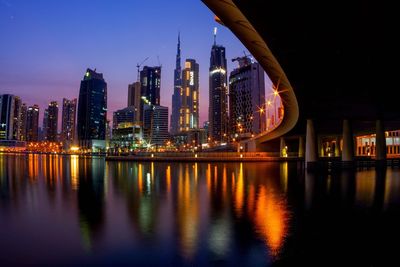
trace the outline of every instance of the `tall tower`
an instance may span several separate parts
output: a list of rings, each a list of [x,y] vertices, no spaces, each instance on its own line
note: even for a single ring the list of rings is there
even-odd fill
[[[62,117],[62,127],[61,131],[62,135],[62,140],[65,145],[66,143],[66,147],[67,147],[72,144],[75,139],[76,123],[76,108],[77,100],[76,98],[71,100],[69,100],[65,98],[63,98]]]
[[[29,141],[38,141],[39,118],[39,106],[35,104],[36,105],[30,106],[29,105],[27,112],[26,131],[26,140]]]
[[[181,102],[179,122],[179,131],[186,131],[199,128],[199,66],[194,59],[187,59],[185,62],[185,68],[182,72],[182,86],[180,96],[181,94]]]
[[[89,149],[93,152],[105,149],[106,126],[107,114],[107,84],[103,78],[103,73],[97,73],[95,70],[87,69],[83,79],[81,82],[79,96],[77,123],[77,129],[79,144],[82,148]]]
[[[181,65],[181,57],[180,38],[180,34],[178,34],[177,54],[176,55],[176,67],[174,71],[174,89],[172,97],[172,104],[171,119],[170,132],[171,134],[175,134],[179,132],[179,114],[181,106],[181,94],[180,96],[182,85],[182,79],[181,72],[182,74]]]
[[[58,105],[57,101],[50,101],[52,102],[48,105],[47,112],[47,122],[46,129],[44,129],[45,133],[46,139],[47,140],[51,142],[56,142],[57,140],[58,119]]]
[[[13,140],[20,140],[20,132],[21,116],[21,104],[22,106],[21,98],[17,96],[15,96],[14,103],[13,125]]]
[[[15,97],[14,95],[6,94],[2,94],[4,95],[0,95],[0,140],[2,139],[9,140],[13,139],[13,133],[14,115]]]
[[[27,107],[25,103],[24,102],[21,106],[21,111],[19,127],[19,140],[24,141],[26,141],[27,127]]]
[[[225,47],[216,44],[216,27],[214,30],[214,43],[212,47],[211,52],[209,74],[209,121],[210,125],[209,131],[209,135],[212,141],[223,142],[227,140],[228,134],[228,105],[227,74],[227,63],[225,55]]]

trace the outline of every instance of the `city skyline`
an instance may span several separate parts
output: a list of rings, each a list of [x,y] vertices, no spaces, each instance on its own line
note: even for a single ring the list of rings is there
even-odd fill
[[[107,81],[110,93],[108,99],[108,119],[112,120],[112,112],[126,106],[127,92],[128,85],[136,81],[137,73],[136,64],[149,57],[142,67],[162,65],[160,104],[171,109],[176,51],[176,35],[180,32],[182,60],[193,57],[200,65],[200,126],[208,119],[208,82],[209,52],[213,42],[213,28],[218,27],[218,42],[227,48],[228,71],[232,71],[235,66],[231,59],[240,55],[247,50],[229,30],[214,21],[214,14],[199,2],[193,2],[182,6],[182,1],[175,1],[166,6],[160,1],[141,4],[141,12],[136,10],[134,3],[123,2],[97,1],[91,16],[110,19],[105,22],[94,18],[94,24],[80,11],[76,11],[77,2],[71,1],[54,4],[49,1],[43,1],[35,4],[25,1],[18,1],[11,4],[0,3],[4,8],[0,12],[0,25],[8,39],[0,45],[0,51],[7,51],[6,55],[2,55],[3,63],[0,67],[0,85],[1,93],[8,93],[21,97],[22,101],[28,105],[38,104],[42,111],[53,99],[61,104],[63,98],[77,98],[79,93],[79,85],[82,73],[88,68],[95,68],[102,73]],[[145,15],[150,10],[164,14],[162,24],[154,22]],[[138,34],[154,29],[155,24],[159,26],[156,31],[160,34]],[[56,16],[61,16],[64,20],[52,22]],[[86,31],[80,28],[86,28],[84,21],[90,21]],[[178,18],[173,15],[175,11],[183,15]],[[94,2],[83,3],[82,9]],[[114,10],[111,15],[107,11],[111,6]],[[26,50],[25,43],[30,43],[30,49]],[[39,122],[43,120],[43,112],[41,112]],[[153,10],[155,4],[160,10]]]

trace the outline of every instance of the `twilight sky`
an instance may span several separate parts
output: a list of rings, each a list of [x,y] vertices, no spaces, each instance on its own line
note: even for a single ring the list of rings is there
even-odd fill
[[[243,51],[247,51],[237,38],[226,28],[215,22],[213,13],[199,0],[23,0],[0,0],[0,94],[9,93],[20,96],[27,105],[40,104],[40,125],[42,121],[43,111],[50,101],[55,100],[59,102],[60,116],[62,98],[78,98],[80,82],[84,75],[86,68],[95,68],[103,74],[108,86],[108,117],[112,119],[112,112],[126,106],[128,84],[136,81],[136,64],[149,57],[145,64],[151,66],[158,65],[158,57],[162,67],[161,90],[161,104],[169,107],[171,113],[171,98],[173,90],[173,76],[178,30],[181,34],[182,64],[186,58],[194,58],[200,64],[200,117],[201,125],[208,117],[208,73],[210,52],[213,39],[212,32],[214,27],[218,27],[217,43],[225,46],[228,62],[228,73],[237,65],[231,62],[232,58],[243,55]]]

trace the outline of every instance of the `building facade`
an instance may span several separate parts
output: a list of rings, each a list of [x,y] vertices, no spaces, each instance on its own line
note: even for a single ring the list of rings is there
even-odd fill
[[[250,136],[253,134],[257,134],[265,130],[266,122],[266,110],[265,99],[264,71],[258,63],[252,63],[249,57],[246,56],[241,58],[236,58],[239,62],[239,67],[231,72],[229,77],[230,111],[230,125],[232,135],[238,134],[244,136]]]
[[[179,114],[181,106],[181,95],[182,81],[181,56],[180,39],[180,35],[178,35],[177,53],[176,56],[176,66],[174,72],[174,88],[172,98],[172,106],[171,117],[170,132],[171,134],[175,134],[179,132]]]
[[[140,82],[134,82],[133,84],[129,84],[128,87],[128,107],[134,106],[135,108],[135,119],[136,121],[140,121],[140,115],[142,111],[140,108],[141,108],[141,87]]]
[[[21,112],[22,102],[20,97],[16,96],[15,95],[14,101],[14,105],[13,124],[13,140],[20,140],[20,132],[21,116]]]
[[[185,67],[182,73],[182,86],[180,94],[181,98],[181,105],[179,115],[179,131],[186,131],[199,128],[199,66],[194,59],[187,59],[185,62]]]
[[[80,148],[87,149],[93,151],[105,150],[106,127],[107,109],[107,84],[103,78],[103,74],[97,72],[88,68],[81,83],[79,95],[77,121],[77,129],[79,144]]]
[[[46,128],[43,124],[43,129],[45,134],[45,138],[47,141],[54,142],[58,141],[58,113],[58,105],[57,101],[51,101],[51,102],[48,106],[47,111],[47,115]]]
[[[13,138],[14,120],[14,118],[15,96],[10,94],[2,94],[4,95],[0,95],[0,140],[12,140]]]
[[[24,102],[21,106],[20,118],[19,129],[19,140],[22,141],[26,141],[27,139],[26,132],[27,134],[27,107],[25,103]]]
[[[27,111],[26,130],[26,141],[34,142],[39,141],[38,137],[39,131],[39,106],[35,104],[36,105],[30,106],[28,107]]]
[[[169,138],[168,127],[168,107],[160,106],[155,106],[145,105],[144,120],[144,138],[148,144],[155,145],[161,145],[159,146],[165,145]]]
[[[141,96],[145,101],[140,100],[141,106],[140,110],[143,111],[144,101],[152,105],[160,105],[160,96],[161,74],[161,67],[159,66],[154,67],[144,66],[140,74]],[[143,117],[143,113],[141,111],[141,122]]]
[[[214,43],[212,47],[211,52],[209,74],[209,119],[210,125],[209,132],[209,136],[213,142],[223,142],[227,140],[228,136],[228,127],[229,123],[228,114],[228,99],[227,76],[227,63],[225,55],[225,47],[216,44],[216,39],[214,33]]]
[[[77,103],[77,99],[75,98],[71,100],[64,98],[63,97],[62,118],[62,124],[61,135],[62,141],[66,146],[67,147],[75,141],[76,131],[76,115]]]

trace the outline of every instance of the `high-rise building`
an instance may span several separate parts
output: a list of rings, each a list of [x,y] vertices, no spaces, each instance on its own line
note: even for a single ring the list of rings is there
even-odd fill
[[[22,106],[21,98],[17,96],[15,96],[14,101],[14,105],[13,124],[13,140],[20,140],[20,130],[19,132],[21,121],[21,104]]]
[[[43,128],[39,129],[39,140],[47,140],[48,121],[49,117],[49,111],[50,110],[46,109],[44,111],[43,118],[42,127]]]
[[[27,111],[26,130],[26,140],[29,141],[34,141],[32,142],[38,141],[39,120],[39,106],[35,104],[36,105],[30,106],[29,106]]]
[[[10,94],[2,94],[4,95],[0,95],[0,140],[12,140],[13,138],[14,113],[15,101],[15,96]]]
[[[171,121],[170,130],[171,134],[175,134],[179,132],[179,114],[181,106],[181,94],[182,82],[181,57],[180,38],[180,34],[178,34],[177,54],[176,55],[176,66],[174,72],[174,89],[172,97],[172,102]]]
[[[27,135],[26,137],[27,131],[27,107],[25,103],[24,102],[21,106],[21,110],[19,128],[19,140],[22,141],[26,141],[27,139]]]
[[[158,106],[145,105],[144,116],[144,137],[147,143],[151,144],[160,145],[164,145],[169,138],[168,129],[168,107],[161,106],[157,105]]]
[[[180,96],[181,94],[181,102],[179,122],[179,131],[186,131],[199,128],[199,66],[194,59],[187,59],[185,62],[185,68],[182,72],[182,86]]]
[[[140,73],[141,95],[141,97],[145,97],[147,101],[148,101],[153,105],[160,105],[160,95],[161,73],[161,66],[152,67],[146,66],[145,65]],[[143,106],[143,101],[140,101],[142,104]]]
[[[56,142],[57,140],[58,120],[58,103],[55,101],[51,101],[48,107],[45,111],[46,125],[43,125],[43,129],[45,136],[45,140],[47,140],[51,142]]]
[[[93,152],[105,149],[107,106],[107,84],[103,78],[103,74],[97,72],[88,68],[81,83],[79,95],[77,121],[77,129],[79,144],[81,148],[90,150]]]
[[[113,129],[116,129],[122,125],[120,124],[124,124],[128,125],[128,124],[132,125],[136,122],[137,118],[135,117],[136,113],[136,107],[134,106],[129,106],[126,108],[118,110],[113,113]]]
[[[75,98],[71,100],[69,100],[65,98],[63,98],[62,119],[62,124],[61,135],[63,143],[67,146],[65,147],[67,147],[75,141],[76,123],[76,117],[77,99]]]
[[[228,127],[229,123],[228,114],[228,100],[227,77],[227,63],[225,53],[225,47],[216,44],[216,27],[214,30],[214,43],[212,47],[211,52],[209,74],[209,123],[210,121],[209,136],[212,141],[223,142],[227,140],[228,134]]]
[[[264,72],[261,66],[257,63],[252,63],[249,57],[245,56],[245,57],[234,59],[239,61],[239,67],[231,72],[229,79],[230,108],[231,130],[231,134],[239,134],[244,137],[248,137],[252,134],[257,134],[264,130],[265,130],[266,118]]]
[[[134,82],[133,84],[129,84],[128,87],[128,107],[134,106],[135,108],[135,120],[139,121],[140,119],[141,109],[141,87],[140,82]]]

